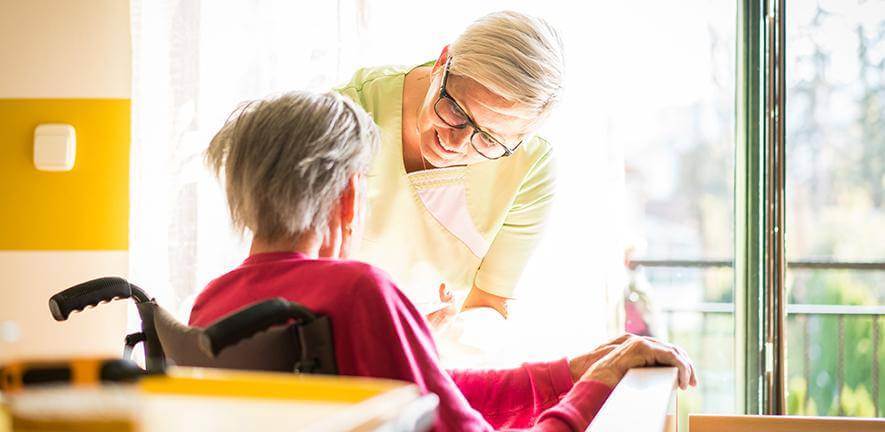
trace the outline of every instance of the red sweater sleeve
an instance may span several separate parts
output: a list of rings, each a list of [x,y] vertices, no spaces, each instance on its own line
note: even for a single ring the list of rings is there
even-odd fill
[[[555,431],[570,430],[583,432],[588,428],[593,419],[601,408],[612,391],[611,387],[596,381],[579,381],[573,387],[558,404],[542,413],[533,429],[535,431]]]
[[[386,276],[379,272],[362,277],[351,298],[348,322],[334,322],[333,326],[345,325],[347,332],[340,332],[347,340],[339,345],[348,347],[347,352],[337,352],[339,368],[353,371],[357,375],[396,379],[413,382],[424,392],[433,392],[440,398],[435,430],[441,431],[479,431],[497,428],[531,428],[546,431],[561,431],[584,430],[609,394],[609,388],[596,382],[583,382],[575,385],[562,397],[571,380],[566,364],[564,377],[561,363],[527,364],[517,369],[498,371],[458,371],[451,375],[440,366],[435,345],[424,318]],[[532,423],[537,417],[537,422],[532,428]]]
[[[342,369],[353,370],[356,375],[396,379],[413,382],[424,392],[433,392],[440,398],[438,416],[435,429],[439,431],[457,431],[492,430],[491,426],[471,407],[450,376],[439,364],[437,351],[424,318],[405,297],[383,274],[377,273],[361,278],[353,294],[349,320],[347,324],[346,343],[335,345],[352,347],[352,354],[337,352],[336,356]],[[340,324],[333,322],[334,327]]]
[[[451,376],[472,407],[481,413],[486,420],[495,428],[521,428],[530,427],[542,412],[556,405],[560,400],[573,386],[567,360],[563,359],[559,361],[546,363],[527,363],[518,368],[499,370],[450,370]],[[492,387],[496,391],[487,391]]]

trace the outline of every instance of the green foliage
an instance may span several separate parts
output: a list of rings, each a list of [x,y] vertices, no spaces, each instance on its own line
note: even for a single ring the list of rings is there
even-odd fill
[[[875,414],[875,409],[872,397],[865,387],[861,385],[853,389],[849,387],[843,387],[840,398],[841,412],[830,413],[833,415],[842,415],[854,417],[873,417]]]
[[[813,399],[807,399],[807,383],[803,378],[795,377],[788,383],[787,409],[789,414],[803,415],[807,415],[811,416],[818,415],[817,408]]]
[[[885,318],[879,320],[879,353],[873,353],[873,320],[871,316],[845,316],[842,321],[844,339],[840,341],[839,332],[839,318],[832,316],[793,316],[789,317],[788,368],[789,378],[788,413],[803,415],[815,414],[872,416],[876,413],[873,398],[872,372],[873,362],[876,355],[880,370],[885,364],[885,352],[882,348],[883,323]],[[808,304],[853,305],[876,305],[878,300],[872,293],[877,290],[864,282],[856,272],[840,271],[813,271],[809,277],[796,278],[796,283],[803,284],[800,302]],[[880,412],[885,411],[880,397]],[[841,388],[837,388],[838,382],[842,383]]]

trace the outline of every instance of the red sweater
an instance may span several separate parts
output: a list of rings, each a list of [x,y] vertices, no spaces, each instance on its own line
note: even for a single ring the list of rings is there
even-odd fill
[[[212,281],[197,298],[190,316],[190,325],[205,327],[222,317],[247,305],[270,298],[279,297],[302,304],[315,312],[329,316],[331,321],[338,369],[341,375],[387,378],[413,382],[424,392],[434,392],[440,399],[436,431],[467,431],[509,428],[528,428],[545,431],[584,431],[611,391],[609,387],[595,381],[582,381],[573,385],[567,361],[525,364],[518,368],[505,370],[444,370],[439,363],[436,347],[424,318],[383,271],[365,263],[343,260],[311,259],[299,253],[268,253],[251,256],[234,270]]]

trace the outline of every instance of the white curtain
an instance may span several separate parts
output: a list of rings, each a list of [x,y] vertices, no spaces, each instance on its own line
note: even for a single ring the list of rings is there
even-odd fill
[[[160,302],[186,320],[192,299],[209,280],[236,266],[246,255],[249,241],[232,232],[221,189],[203,164],[202,153],[211,137],[239,102],[293,89],[326,90],[347,80],[357,67],[387,64],[415,64],[432,59],[474,19],[494,10],[513,9],[541,16],[556,24],[565,38],[569,76],[564,103],[542,133],[553,142],[559,163],[558,197],[546,236],[524,274],[513,316],[485,364],[504,364],[520,359],[541,359],[583,350],[620,330],[622,279],[623,157],[617,146],[606,138],[607,108],[617,97],[617,72],[609,59],[619,57],[607,42],[616,30],[612,14],[628,14],[626,10],[603,9],[575,10],[574,2],[477,2],[457,0],[431,6],[424,2],[340,0],[332,2],[254,1],[217,2],[193,0],[132,0],[133,55],[133,123],[130,248],[130,279],[155,295]]]
[[[134,282],[147,288],[182,317],[186,317],[193,297],[210,280],[244,259],[249,243],[231,230],[223,195],[211,173],[203,165],[202,153],[211,137],[240,102],[292,89],[326,90],[347,75],[341,65],[345,40],[340,3],[275,1],[237,2],[133,0],[132,5],[133,69],[133,125],[131,205],[130,275]],[[347,34],[355,34],[355,23],[349,23]]]

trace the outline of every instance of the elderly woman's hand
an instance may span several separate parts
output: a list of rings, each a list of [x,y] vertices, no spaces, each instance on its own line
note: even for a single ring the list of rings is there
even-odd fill
[[[571,360],[570,365],[573,375],[584,365],[588,365],[580,380],[594,380],[612,387],[616,386],[629,369],[650,366],[675,366],[678,370],[678,383],[680,388],[684,390],[689,386],[697,386],[697,381],[694,366],[685,352],[677,346],[651,338],[626,334],[598,348],[590,353]]]
[[[618,337],[599,346],[592,351],[588,353],[569,359],[569,367],[573,381],[578,382],[591,366],[632,335],[626,333]]]

